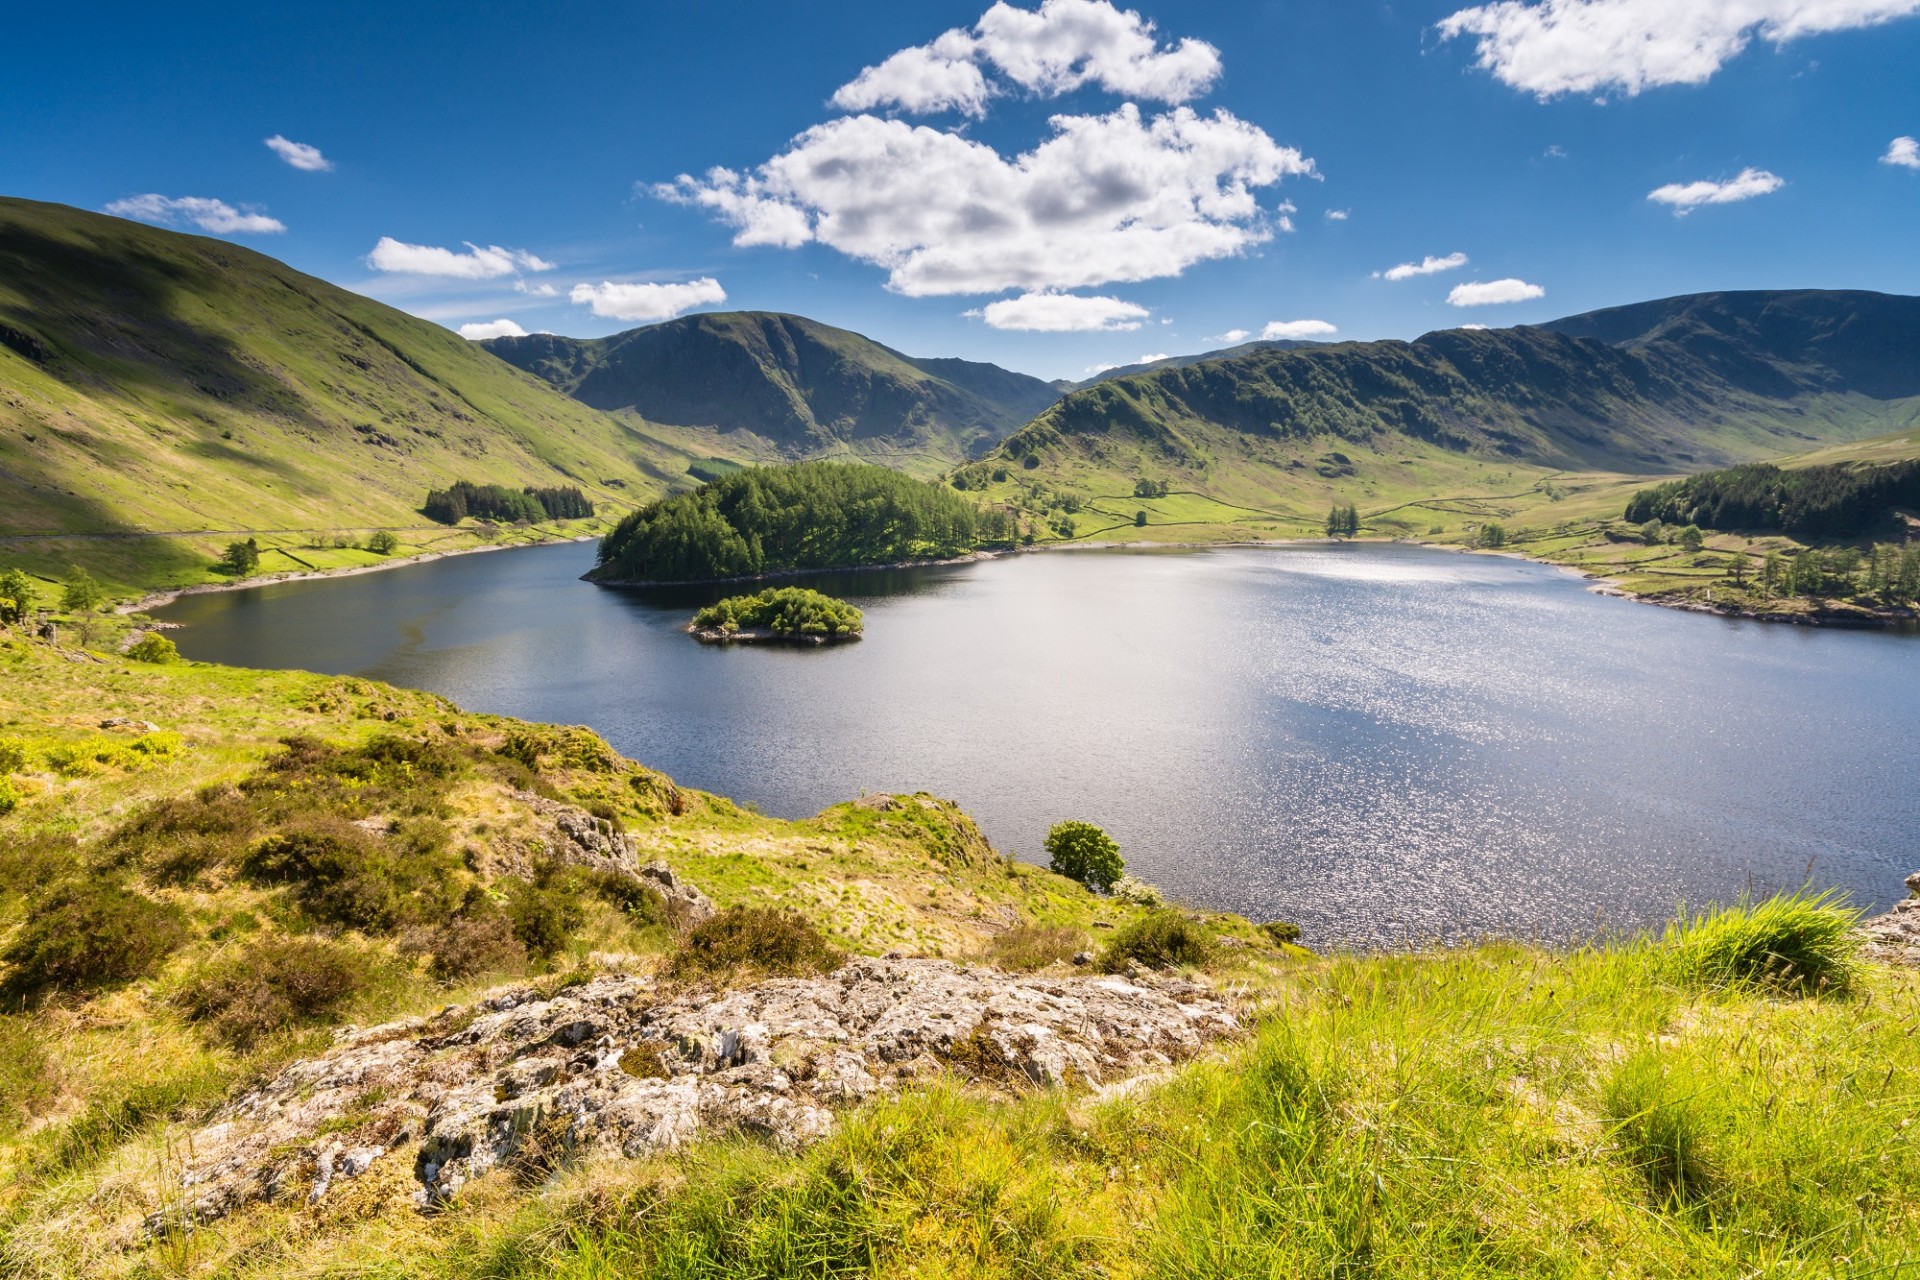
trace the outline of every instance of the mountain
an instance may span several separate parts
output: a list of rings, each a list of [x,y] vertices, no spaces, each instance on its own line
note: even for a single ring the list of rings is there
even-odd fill
[[[1244,343],[1231,347],[1188,355],[1166,356],[1137,363],[1112,367],[1081,381],[1061,384],[1066,390],[1079,390],[1104,382],[1168,368],[1182,368],[1214,360],[1231,358],[1265,350],[1291,350],[1328,345],[1317,341],[1284,339],[1266,339]]]
[[[911,470],[937,471],[982,454],[1059,399],[1060,390],[1051,384],[986,363],[909,357],[858,334],[797,316],[776,313],[738,312],[694,315],[597,339],[575,339],[546,334],[490,339],[482,345],[505,361],[537,375],[588,406],[664,429],[689,447],[760,459],[853,455]]]
[[[576,485],[617,510],[662,490],[685,473],[688,458],[630,421],[617,421],[555,391],[442,328],[309,276],[244,247],[51,204],[0,198],[0,536],[17,540],[4,550],[64,563],[87,548],[19,542],[20,535],[100,535],[202,530],[302,530],[424,525],[418,510],[428,490],[461,478],[507,485]],[[122,558],[125,573],[141,579],[203,560],[199,552],[156,542]]]

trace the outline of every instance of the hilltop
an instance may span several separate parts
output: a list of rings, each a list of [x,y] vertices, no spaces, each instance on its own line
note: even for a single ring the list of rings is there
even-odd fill
[[[1060,398],[1054,385],[986,363],[910,357],[855,333],[795,315],[755,312],[698,314],[593,340],[545,334],[490,339],[481,344],[503,360],[536,374],[588,406],[671,433],[688,448],[762,461],[834,457],[859,458],[927,475],[979,456]]]
[[[613,515],[682,481],[689,458],[636,423],[605,416],[504,364],[443,328],[301,273],[247,248],[56,205],[0,198],[0,554],[53,577],[76,561],[123,587],[197,582],[233,533],[258,532],[270,552],[262,570],[362,562],[373,557],[330,549],[327,534],[395,528],[406,551],[474,542],[433,527],[418,513],[427,491],[460,479],[509,486],[577,486]]]

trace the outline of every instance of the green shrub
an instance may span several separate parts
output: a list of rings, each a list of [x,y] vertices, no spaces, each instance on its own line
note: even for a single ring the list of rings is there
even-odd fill
[[[23,794],[18,787],[4,776],[0,776],[0,815],[7,815],[16,809],[23,798]]]
[[[430,974],[441,982],[452,982],[487,973],[511,972],[523,968],[527,960],[527,950],[517,935],[513,919],[480,885],[470,887],[457,914],[435,925],[425,934],[424,947],[431,952]]]
[[[1069,820],[1057,823],[1049,830],[1044,846],[1050,857],[1050,870],[1080,882],[1096,892],[1107,892],[1121,877],[1125,869],[1118,845],[1098,826],[1082,821]]]
[[[1758,985],[1798,993],[1841,993],[1849,989],[1857,976],[1860,941],[1855,929],[1860,913],[1842,906],[1830,892],[1815,894],[1802,891],[1758,902],[1743,901],[1732,907],[1682,917],[1667,927],[1663,944],[1676,974],[1684,981],[1707,987]]]
[[[173,905],[156,902],[105,877],[59,881],[31,903],[25,920],[0,955],[11,968],[5,988],[21,996],[88,989],[150,976],[189,936],[183,913]]]
[[[157,633],[148,633],[125,652],[130,660],[152,664],[166,664],[177,661],[179,656],[177,648],[171,640]]]
[[[0,737],[0,776],[25,771],[31,754],[25,742],[17,737]]]
[[[1303,931],[1297,923],[1281,920],[1260,923],[1260,927],[1275,944],[1296,944],[1302,936]]]
[[[134,862],[165,884],[188,884],[212,867],[238,865],[258,830],[258,817],[247,797],[234,787],[216,785],[191,796],[165,797],[145,807],[112,833],[106,841],[106,849],[124,863]]]
[[[998,968],[1013,971],[1032,971],[1069,959],[1082,948],[1084,936],[1080,931],[1069,927],[1023,923],[994,937],[988,946],[987,959]]]
[[[573,934],[585,920],[581,902],[581,888],[560,864],[546,863],[537,868],[533,880],[514,883],[509,890],[506,913],[511,922],[513,934],[528,955],[537,961],[548,962],[567,949]]]
[[[256,884],[285,885],[297,906],[311,919],[374,933],[391,932],[405,924],[442,917],[453,910],[453,882],[459,870],[457,861],[443,850],[398,836],[378,837],[334,815],[307,816],[257,845],[241,864],[242,875]]]
[[[1204,967],[1213,957],[1214,943],[1207,931],[1178,910],[1168,909],[1154,912],[1119,929],[1101,953],[1101,966],[1109,972],[1122,972],[1133,960],[1150,968],[1168,968],[1177,966]]]
[[[670,976],[684,979],[730,975],[751,976],[806,975],[830,972],[846,959],[806,918],[794,912],[755,907],[733,907],[704,921],[689,932],[666,969]]]
[[[368,958],[339,945],[314,938],[283,937],[264,940],[198,967],[173,998],[189,1019],[205,1024],[221,1040],[243,1051],[268,1036],[301,1025],[325,1021],[373,984],[373,973]]]

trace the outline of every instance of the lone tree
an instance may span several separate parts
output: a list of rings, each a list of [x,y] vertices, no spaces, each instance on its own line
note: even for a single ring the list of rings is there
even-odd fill
[[[72,570],[72,576],[65,585],[61,599],[61,609],[71,613],[88,613],[97,608],[105,598],[104,590],[85,570],[75,566]]]
[[[259,551],[255,540],[250,538],[243,542],[229,543],[222,557],[215,567],[217,571],[236,577],[249,576],[257,570],[259,563]]]
[[[1703,531],[1696,525],[1689,524],[1682,529],[1678,535],[1677,540],[1683,551],[1688,554],[1696,554],[1702,550],[1705,541]]]
[[[396,535],[387,530],[377,530],[368,537],[365,544],[368,551],[383,556],[391,555],[399,546],[399,541]]]
[[[31,579],[23,570],[11,568],[0,574],[0,623],[23,623],[34,604],[36,592]]]
[[[1124,865],[1117,843],[1098,826],[1084,821],[1069,820],[1054,824],[1045,839],[1044,846],[1050,857],[1050,870],[1075,880],[1100,893],[1108,892],[1124,873]]]

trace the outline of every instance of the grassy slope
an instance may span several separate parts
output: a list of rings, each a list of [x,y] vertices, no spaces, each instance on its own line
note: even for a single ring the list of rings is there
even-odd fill
[[[692,450],[754,461],[818,457],[858,458],[929,475],[979,455],[1053,402],[1058,394],[1046,383],[987,364],[949,359],[913,359],[860,335],[797,316],[754,312],[699,314],[594,340],[543,335],[489,340],[485,346],[503,359],[539,375],[587,405],[648,425]]]
[[[236,1053],[184,1022],[164,998],[187,969],[277,917],[271,901],[232,885],[191,900],[194,941],[154,980],[1,1018],[0,1265],[19,1275],[708,1276],[1784,1275],[1891,1275],[1920,1248],[1920,1156],[1905,1125],[1920,1077],[1920,985],[1910,971],[1866,967],[1851,992],[1802,997],[1761,988],[1699,986],[1675,967],[1675,949],[1642,939],[1560,954],[1501,942],[1430,955],[1281,957],[1231,917],[1216,925],[1244,942],[1217,975],[1266,1007],[1248,1039],[1144,1089],[1102,1099],[1074,1091],[999,1098],[955,1084],[864,1108],[818,1149],[783,1155],[740,1136],[657,1159],[567,1165],[537,1187],[492,1175],[439,1215],[349,1194],[310,1210],[299,1197],[127,1252],[110,1246],[98,1224],[158,1201],[174,1135],[249,1078],[327,1039],[316,1030]],[[725,902],[799,905],[850,947],[973,955],[1013,913],[1085,931],[1133,912],[1044,873],[957,852],[971,828],[937,803],[846,805],[799,824],[764,819],[714,797],[687,794],[678,818],[632,799],[665,784],[580,735],[550,733],[539,774],[556,795],[616,804],[640,841]],[[93,838],[148,801],[252,773],[289,731],[351,743],[389,732],[488,743],[517,725],[462,713],[433,696],[302,674],[72,660],[47,647],[0,639],[0,736],[24,736],[33,751],[100,740],[106,714],[149,718],[184,736],[187,749],[147,768],[28,774],[24,807],[0,821],[0,840],[48,828]],[[559,965],[647,965],[665,941],[602,916],[590,920]],[[486,984],[438,987],[417,974],[389,982],[347,1013],[359,1020],[437,1008]],[[470,784],[452,793],[451,823],[477,837],[513,824],[501,792]]]
[[[427,489],[460,478],[509,484],[577,484],[615,511],[663,490],[685,472],[685,456],[632,424],[615,421],[502,364],[445,329],[299,273],[251,250],[54,205],[0,199],[0,454],[0,555],[52,577],[79,562],[123,588],[204,581],[206,562],[232,531],[288,531],[271,541],[297,551],[319,532],[395,528],[409,551],[450,541],[416,511]],[[262,569],[296,569],[314,557],[269,560]]]

